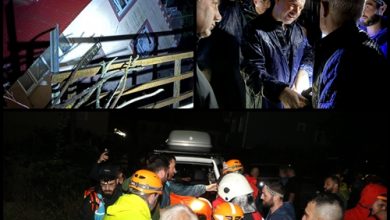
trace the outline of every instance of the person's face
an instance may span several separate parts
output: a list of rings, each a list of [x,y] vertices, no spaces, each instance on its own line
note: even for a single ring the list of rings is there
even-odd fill
[[[111,196],[113,193],[118,183],[118,180],[116,179],[114,180],[108,181],[106,182],[102,180],[100,181],[100,185],[104,195],[109,196]]]
[[[373,216],[375,215],[379,217],[379,215],[383,214],[387,214],[387,202],[377,199],[379,200],[376,200],[372,206],[371,213],[372,217]]]
[[[253,2],[255,6],[256,13],[259,15],[263,14],[271,5],[271,4],[270,0],[253,0]]]
[[[300,15],[303,8],[304,8],[305,0],[276,0],[275,4],[275,8],[279,21],[280,21],[284,24],[290,24],[296,20]]]
[[[360,23],[365,26],[370,26],[379,22],[380,18],[380,9],[377,4],[376,1],[372,0],[366,0],[365,3],[362,15],[360,19]]]
[[[316,206],[314,202],[309,202],[306,207],[304,211],[304,216],[303,214],[302,220],[314,220],[316,219],[314,214],[315,206]]]
[[[268,207],[272,207],[274,204],[274,200],[273,202],[274,197],[266,188],[268,187],[264,186],[262,190],[261,199],[264,201],[262,202],[264,206]]]
[[[175,165],[176,165],[176,161],[173,159],[172,159],[169,164],[168,175],[167,179],[170,180],[172,180],[176,172]]]
[[[196,14],[197,30],[198,35],[202,38],[207,37],[211,35],[211,31],[222,18],[219,12],[218,6],[219,4],[219,0],[197,0],[197,10]]]
[[[336,193],[337,191],[337,183],[334,182],[331,178],[327,178],[324,183],[324,190],[325,192]]]

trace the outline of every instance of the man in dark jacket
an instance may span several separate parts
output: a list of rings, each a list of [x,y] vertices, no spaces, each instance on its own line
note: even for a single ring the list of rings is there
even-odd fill
[[[196,17],[197,31],[197,35],[199,39],[210,36],[211,35],[211,31],[221,19],[218,7],[219,3],[219,0],[198,0],[196,4]],[[194,80],[195,80],[194,105],[195,108],[201,108],[205,109],[212,108],[218,108],[218,104],[213,91],[207,79],[199,69],[200,68],[196,67]]]
[[[269,211],[267,216],[264,220],[295,220],[295,211],[292,204],[289,202],[283,202],[284,192],[283,188],[279,182],[271,182],[269,183],[265,183],[267,184],[263,187],[262,192],[261,199],[263,200],[263,204],[264,206],[269,208]]]
[[[369,38],[367,34],[359,30],[356,23],[361,15],[365,0],[352,1],[342,0],[328,0],[326,1],[321,1],[320,16],[320,27],[324,37],[316,47],[315,62],[314,66],[313,105],[314,108],[335,108],[339,109],[346,108],[366,108],[383,103],[387,98],[388,68],[383,55],[379,50],[378,46],[374,41]]]
[[[302,27],[295,22],[299,16],[305,4],[305,0],[276,0],[273,9],[267,12],[248,23],[244,31],[242,51],[244,57],[243,68],[246,83],[249,88],[254,94],[262,96],[262,108],[301,108],[307,105],[307,100],[299,93],[310,86],[309,79],[312,73],[312,66],[313,56],[312,51]]]

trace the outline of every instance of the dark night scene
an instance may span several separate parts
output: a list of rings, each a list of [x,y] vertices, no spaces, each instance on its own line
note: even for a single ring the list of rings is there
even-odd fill
[[[206,112],[184,111],[159,111],[105,112],[34,111],[30,112],[6,111],[3,115],[3,219],[93,219],[100,213],[101,219],[118,219],[117,208],[126,207],[121,197],[135,196],[142,192],[142,198],[157,194],[156,201],[148,206],[148,219],[162,219],[177,203],[188,205],[199,219],[212,219],[211,212],[218,212],[214,205],[219,198],[231,203],[240,204],[244,216],[255,213],[266,220],[266,215],[273,215],[268,195],[274,198],[272,205],[278,204],[275,199],[284,194],[280,199],[281,204],[289,204],[294,210],[294,220],[306,216],[305,208],[317,196],[337,194],[345,217],[362,203],[362,192],[368,190],[370,207],[366,212],[368,219],[373,219],[373,204],[386,196],[387,205],[388,164],[386,154],[389,143],[389,115],[384,113],[307,112],[272,112],[210,111]],[[244,197],[233,197],[219,188],[242,191],[248,185],[251,193],[245,193]],[[142,219],[126,208],[121,219]],[[190,203],[201,198],[205,206],[200,210],[194,209]],[[141,182],[153,177],[158,179],[159,187]],[[167,199],[164,192],[169,185],[171,189]],[[185,189],[192,192],[180,194]],[[233,184],[228,177],[234,179]],[[241,179],[246,183],[240,184]]]

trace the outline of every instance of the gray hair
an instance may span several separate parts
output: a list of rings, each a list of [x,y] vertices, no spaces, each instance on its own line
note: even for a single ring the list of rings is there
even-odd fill
[[[162,209],[161,211],[160,220],[198,220],[198,218],[196,214],[188,207],[184,205],[180,204],[176,204],[178,205],[171,206],[165,209]]]
[[[325,0],[329,2],[329,6],[331,13],[334,13],[334,18],[336,18],[338,23],[343,23],[347,21],[353,21],[355,22],[361,17],[365,1],[366,0]]]

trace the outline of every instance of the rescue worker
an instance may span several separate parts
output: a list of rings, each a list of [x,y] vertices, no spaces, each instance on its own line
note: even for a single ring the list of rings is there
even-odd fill
[[[229,160],[225,163],[223,163],[223,174],[225,174],[235,172],[239,173],[244,175],[248,182],[251,186],[253,190],[253,195],[255,199],[257,198],[259,194],[259,190],[257,186],[258,181],[257,180],[256,178],[244,173],[244,167],[239,159],[232,159],[230,160]]]
[[[238,173],[228,173],[222,178],[218,185],[218,196],[227,202],[230,202],[234,204],[239,205],[242,209],[244,213],[244,219],[248,219],[261,220],[262,218],[261,214],[257,211],[253,194],[253,190],[249,183],[243,175]],[[213,206],[216,207],[224,202],[213,202]]]
[[[240,206],[234,204],[229,202],[223,202],[216,207],[213,212],[213,216],[214,220],[241,220],[244,218],[244,214],[243,211]]]
[[[122,191],[116,173],[116,167],[105,164],[101,168],[97,175],[98,177],[99,183],[98,187],[92,187],[84,192],[84,200],[82,212],[82,219],[87,220],[99,220],[103,219],[105,212],[106,214],[107,207],[111,205],[122,195]]]
[[[160,179],[154,172],[147,170],[137,170],[131,177],[129,186],[131,194],[125,194],[120,197],[113,205],[107,208],[107,213],[104,218],[104,220],[151,220],[151,212],[156,205],[159,197],[162,193],[163,187],[162,183]]]
[[[384,185],[374,183],[370,183],[364,187],[361,193],[360,199],[357,205],[353,208],[346,211],[344,216],[344,220],[372,220],[376,219],[372,216],[368,216],[370,215],[370,210],[377,199],[378,196],[384,193],[387,193],[387,189]]]
[[[387,193],[384,193],[378,196],[377,196],[376,200],[372,206],[370,216],[374,216],[376,219],[383,220],[387,220]]]

